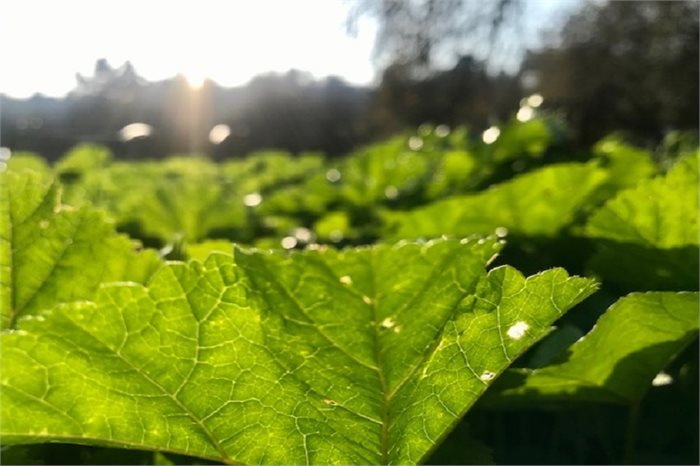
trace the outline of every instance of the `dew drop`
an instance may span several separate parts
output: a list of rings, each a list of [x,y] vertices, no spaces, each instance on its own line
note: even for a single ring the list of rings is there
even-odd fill
[[[217,124],[210,130],[209,135],[209,139],[212,144],[219,144],[226,140],[231,134],[231,130],[229,126],[224,124]]]
[[[386,198],[392,200],[397,198],[399,194],[399,191],[395,186],[391,185],[385,188],[384,193]]]
[[[500,129],[495,126],[491,126],[482,133],[482,138],[483,142],[487,144],[491,144],[497,140],[500,135]]]
[[[380,325],[384,328],[385,328],[389,329],[394,327],[396,323],[395,322],[394,320],[389,317],[387,317],[382,321]]]
[[[291,236],[286,236],[288,237],[284,237],[281,241],[281,246],[285,249],[290,249],[294,248],[297,244],[297,240],[295,237]]]
[[[339,281],[343,284],[348,285],[352,284],[352,279],[349,275],[345,275],[345,276],[340,277]]]
[[[423,136],[429,136],[432,131],[433,131],[432,125],[431,125],[427,123],[424,123],[419,126],[417,130],[420,135]]]
[[[481,374],[480,379],[481,380],[485,382],[490,381],[495,377],[495,373],[487,370]]]
[[[244,205],[248,207],[255,207],[261,204],[262,200],[262,196],[259,193],[255,192],[257,193],[251,193],[244,196],[243,201]]]
[[[539,94],[533,94],[526,99],[527,105],[536,108],[543,104],[544,98]]]
[[[372,304],[372,299],[369,297],[365,295],[362,299],[365,304],[370,305]]]
[[[394,333],[398,333],[397,334],[401,332],[402,328],[400,325],[398,325],[393,328]]]
[[[306,243],[313,241],[314,237],[313,232],[307,228],[303,227],[298,227],[293,231],[293,235],[299,242]]]
[[[441,124],[436,127],[434,132],[437,137],[443,138],[449,135],[450,131],[450,130],[449,126],[442,124]]]
[[[341,177],[341,172],[337,169],[334,168],[329,170],[326,173],[326,178],[329,182],[334,183],[340,181]]]
[[[408,145],[411,150],[416,151],[420,150],[423,146],[423,139],[417,136],[413,136],[409,138]]]
[[[323,401],[326,405],[333,406],[337,406],[337,402],[331,399],[324,399]]]
[[[502,238],[506,237],[508,234],[508,229],[505,227],[500,226],[502,227],[498,227],[495,229],[495,233],[497,237]]]
[[[673,377],[665,372],[661,371],[656,375],[652,381],[652,386],[656,386],[654,387],[669,385],[674,382],[673,381]]]
[[[516,117],[518,121],[522,122],[526,122],[532,119],[535,113],[533,108],[529,106],[522,106],[517,113]]]
[[[513,339],[518,340],[524,336],[526,331],[529,329],[529,325],[523,321],[518,321],[509,328],[507,332],[508,336]]]

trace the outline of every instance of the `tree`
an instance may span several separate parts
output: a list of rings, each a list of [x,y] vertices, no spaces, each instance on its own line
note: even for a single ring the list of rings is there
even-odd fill
[[[684,2],[649,1],[645,2],[627,2],[589,3],[581,11],[570,18],[561,31],[559,44],[542,50],[530,53],[523,66],[523,73],[534,73],[537,78],[537,91],[542,93],[548,106],[564,110],[583,143],[592,142],[610,131],[623,130],[643,141],[655,142],[671,129],[698,129],[698,17],[700,3],[694,1]]]
[[[381,24],[375,47],[375,56],[381,68],[385,68],[389,65],[400,65],[414,76],[422,77],[432,70],[441,53],[454,52],[457,56],[475,52],[468,47],[477,43],[488,48],[488,54],[494,51],[494,46],[503,40],[506,26],[518,24],[517,18],[523,4],[515,0],[493,0],[486,2],[475,0],[358,0],[350,15],[349,21],[350,29],[354,28],[358,18],[363,15],[373,15]]]
[[[386,136],[407,128],[414,128],[422,123],[447,124],[451,126],[464,125],[478,129],[506,119],[516,110],[522,91],[517,78],[506,74],[492,76],[487,72],[485,63],[477,60],[470,56],[461,56],[452,69],[435,72],[422,79],[412,78],[408,65],[395,64],[385,70],[371,105],[370,119],[376,133]]]

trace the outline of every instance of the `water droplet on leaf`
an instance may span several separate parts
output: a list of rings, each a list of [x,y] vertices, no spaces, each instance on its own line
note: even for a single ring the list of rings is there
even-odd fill
[[[411,150],[416,151],[420,150],[423,146],[423,142],[422,138],[415,136],[413,136],[409,138],[408,145]]]
[[[514,324],[508,329],[507,334],[510,338],[517,340],[523,337],[525,333],[529,328],[529,325],[523,321],[519,321]]]
[[[262,200],[262,196],[258,193],[251,193],[244,196],[243,201],[244,205],[248,207],[255,207],[261,204]]]
[[[655,377],[652,381],[652,386],[656,386],[654,387],[669,385],[674,382],[673,381],[673,377],[665,372],[661,371]]]
[[[495,234],[500,238],[506,237],[508,233],[508,229],[505,227],[497,227],[495,230]]]
[[[395,186],[391,185],[385,188],[384,193],[386,198],[392,200],[397,198],[399,194],[399,191]]]
[[[335,168],[328,170],[326,173],[326,178],[329,182],[334,183],[340,181],[341,177],[341,172]]]
[[[395,326],[395,321],[389,317],[387,317],[382,321],[380,325],[384,328],[391,328]]]
[[[285,249],[290,249],[294,248],[297,244],[297,239],[291,236],[286,236],[288,237],[284,237],[281,241],[281,246]]]

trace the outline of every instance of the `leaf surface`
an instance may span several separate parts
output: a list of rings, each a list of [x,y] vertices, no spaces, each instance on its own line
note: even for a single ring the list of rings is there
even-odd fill
[[[0,180],[0,276],[2,329],[12,327],[19,316],[34,314],[60,303],[90,298],[101,282],[126,279],[143,282],[161,265],[155,252],[135,253],[133,241],[115,233],[113,226],[97,211],[88,207],[75,209],[60,202],[58,186],[45,176],[27,172],[2,174]]]
[[[606,279],[634,289],[659,290],[680,290],[697,289],[698,279],[698,245],[700,241],[698,193],[698,168],[696,155],[682,158],[665,176],[642,182],[634,188],[623,191],[593,214],[586,226],[586,235],[598,241],[598,250],[591,261],[592,268]]]
[[[403,464],[421,462],[508,364],[549,331],[550,323],[596,288],[591,280],[569,276],[558,268],[526,279],[514,269],[502,266],[486,274],[483,267],[499,247],[495,239],[465,242],[453,240],[346,250],[317,249],[285,255],[235,249],[233,256],[215,253],[204,262],[174,263],[162,268],[146,286],[125,283],[103,286],[95,301],[60,306],[43,316],[46,320],[23,319],[17,332],[3,336],[2,401],[2,436],[5,443],[60,441],[160,450],[229,462],[290,464]]]
[[[494,387],[492,403],[525,402],[534,400],[635,402],[640,400],[651,386],[656,377],[673,358],[698,336],[698,293],[649,292],[631,294],[621,299],[609,308],[590,333],[571,346],[567,353],[565,361],[532,371],[520,370],[499,380],[499,387]],[[656,383],[667,383],[661,379],[656,379]]]
[[[398,230],[394,236],[403,238],[436,237],[443,235],[461,235],[479,233],[490,233],[500,226],[524,235],[541,236],[554,235],[573,220],[576,213],[606,179],[605,171],[590,164],[562,164],[537,170],[500,184],[480,193],[455,197],[434,203],[398,217]]]

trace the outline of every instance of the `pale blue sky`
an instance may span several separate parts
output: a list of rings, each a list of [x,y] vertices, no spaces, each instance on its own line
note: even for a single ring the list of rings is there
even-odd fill
[[[316,78],[337,75],[354,84],[369,84],[376,76],[371,58],[377,27],[373,19],[365,18],[360,22],[357,36],[346,34],[345,23],[350,3],[339,0],[182,0],[178,1],[144,0],[3,0],[0,17],[0,92],[17,97],[26,97],[38,92],[51,96],[63,96],[75,86],[75,72],[91,75],[96,59],[105,58],[114,66],[119,66],[129,59],[139,74],[150,80],[166,79],[182,72],[195,86],[207,77],[224,86],[242,85],[257,74],[269,71],[283,72],[293,68],[308,71]],[[538,30],[553,20],[560,10],[568,10],[581,0],[527,0],[526,45],[536,44]]]

